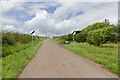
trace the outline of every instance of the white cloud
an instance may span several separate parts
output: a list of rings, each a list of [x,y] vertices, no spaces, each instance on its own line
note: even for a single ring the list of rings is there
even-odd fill
[[[55,0],[53,1],[57,3],[48,3],[49,1],[46,3],[20,3],[16,1],[18,0],[12,0],[4,2],[3,1],[2,7],[3,5],[3,18],[2,22],[5,24],[21,24],[21,23],[18,19],[8,16],[9,17],[5,16],[4,17],[4,13],[6,13],[11,10],[15,10],[27,13],[26,16],[22,15],[18,16],[22,18],[28,17],[32,15],[36,15],[33,18],[23,23],[23,27],[20,27],[20,32],[25,32],[29,34],[29,33],[31,30],[35,30],[37,35],[46,35],[47,32],[50,36],[65,34],[69,33],[75,29],[80,30],[84,28],[89,25],[99,21],[103,21],[106,18],[108,18],[111,22],[115,24],[117,21],[118,13],[118,9],[117,2],[115,3],[109,2],[111,3],[106,3],[102,0],[103,2],[99,1],[101,0],[97,0],[98,2],[99,3],[94,3],[97,1],[93,0],[90,0],[93,2],[91,2],[87,0],[79,0],[81,1],[74,0],[70,0],[70,2],[66,1],[68,0],[61,1],[57,1]],[[56,5],[61,5],[56,9],[54,13],[48,13],[47,11],[43,10],[40,9],[43,8],[48,8],[52,6],[53,7],[58,6]],[[76,13],[80,12],[80,11],[84,13],[80,15],[78,15],[76,17]],[[71,17],[68,19],[67,19],[71,13],[72,13]],[[29,0],[22,0],[26,2]],[[112,1],[114,0],[108,0],[109,1],[107,2]],[[114,1],[118,1],[119,0],[115,0]],[[81,3],[84,2],[86,3]],[[31,0],[30,2],[32,2]]]
[[[11,31],[15,31],[16,30],[14,26],[12,25],[6,25],[1,29],[4,30]]]
[[[36,14],[34,18],[24,23],[24,26],[22,30],[20,31],[24,30],[22,31],[27,30],[28,30],[28,32],[31,30],[37,30],[42,34],[47,34],[45,33],[52,34],[58,34],[58,35],[62,33],[69,33],[67,32],[72,31],[73,27],[74,27],[76,22],[75,21],[67,20],[62,20],[64,21],[57,20],[53,18],[51,18],[49,14],[44,10],[42,10],[37,13]]]
[[[37,11],[36,15],[35,16],[35,17],[30,20],[29,19],[26,23],[25,21],[23,28],[19,31],[23,32],[24,30],[30,32],[30,30],[34,30],[38,31],[35,33],[41,35],[46,35],[46,33],[47,33],[52,36],[55,35],[67,34],[76,29],[78,30],[78,29],[80,30],[91,24],[95,23],[96,22],[102,22],[105,18],[110,19],[111,23],[116,23],[117,19],[118,12],[116,11],[118,11],[117,7],[117,3],[70,3],[72,4],[68,3],[65,3],[61,4],[60,2],[61,6],[60,7],[56,9],[56,11],[52,14],[46,12],[48,11],[42,10]],[[66,18],[72,11],[73,13],[73,14],[71,18],[70,19],[66,19]],[[82,11],[83,13],[83,14],[75,16],[75,15],[78,11]]]
[[[15,2],[18,0],[2,0],[1,3],[2,8],[2,12],[3,14],[13,9],[20,9],[21,8],[22,9],[21,5],[24,3]]]
[[[13,25],[20,25],[21,23],[21,21],[17,20],[16,16],[15,15],[13,16],[6,16],[5,14],[10,11],[13,10],[23,10],[24,8],[20,6],[24,3],[15,2],[18,0],[1,0],[0,4],[1,8],[0,12],[1,14],[0,13],[1,18],[0,16],[2,24],[4,25],[8,24]]]
[[[2,24],[11,24],[20,25],[22,23],[14,18],[7,16],[2,16]]]
[[[49,8],[49,6],[53,6],[53,7],[57,5],[58,4],[50,3],[51,4],[45,3],[46,4],[41,3],[31,2],[32,3],[27,3],[27,0],[20,0],[22,1],[16,0],[2,0],[0,3],[0,8],[1,6],[0,12],[0,16],[3,16],[1,17],[0,18],[2,18],[2,23],[5,24],[6,24],[21,25],[21,21],[17,19],[19,18],[18,17],[22,19],[28,18],[30,16],[34,16],[37,12],[37,10],[38,12],[40,8]],[[6,13],[9,14],[9,13],[12,14],[8,11],[12,11],[10,10],[14,10],[14,12],[17,11],[19,11],[19,13],[15,13],[18,15],[9,16],[5,15]],[[24,12],[23,14],[21,13]]]

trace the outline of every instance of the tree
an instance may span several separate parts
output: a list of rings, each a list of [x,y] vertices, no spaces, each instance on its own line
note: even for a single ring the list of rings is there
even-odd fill
[[[72,41],[73,39],[73,35],[72,34],[68,34],[67,39],[68,41]]]

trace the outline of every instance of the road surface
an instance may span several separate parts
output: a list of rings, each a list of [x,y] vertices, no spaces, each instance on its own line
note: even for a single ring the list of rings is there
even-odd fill
[[[46,40],[45,40],[41,47],[39,49],[35,56],[25,68],[19,77],[20,78],[117,78],[117,76],[100,67],[100,66],[93,62],[88,60],[88,59],[82,57],[63,48],[58,46],[57,44],[53,43],[48,39]]]

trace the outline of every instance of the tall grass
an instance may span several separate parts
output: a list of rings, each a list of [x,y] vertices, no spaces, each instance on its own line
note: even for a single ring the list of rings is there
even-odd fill
[[[31,42],[28,43],[24,45],[22,44],[23,45],[19,44],[15,45],[11,46],[11,47],[7,45],[7,47],[8,47],[13,50],[14,53],[13,54],[9,54],[8,56],[2,58],[2,78],[14,78],[18,77],[18,76],[22,71],[24,68],[32,58],[35,54],[38,49],[45,39],[41,39],[43,40],[36,40],[34,41],[34,45],[32,48],[31,43]]]

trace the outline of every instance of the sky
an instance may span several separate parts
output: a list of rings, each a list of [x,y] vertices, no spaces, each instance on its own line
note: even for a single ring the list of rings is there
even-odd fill
[[[56,36],[68,34],[75,30],[81,30],[89,25],[91,25],[97,22],[103,22],[105,18],[106,19],[109,19],[110,23],[113,24],[117,24],[118,14],[118,0],[106,0],[108,1],[102,0],[61,0],[44,0],[44,3],[43,0],[31,0],[33,1],[27,0],[2,0],[0,4],[1,8],[0,11],[0,15],[1,17],[0,22],[2,22],[2,24],[0,24],[0,27],[4,30],[16,31],[22,33],[31,34],[29,33],[33,30],[35,30],[35,35],[42,36],[47,36],[45,35],[52,37],[52,36]]]

